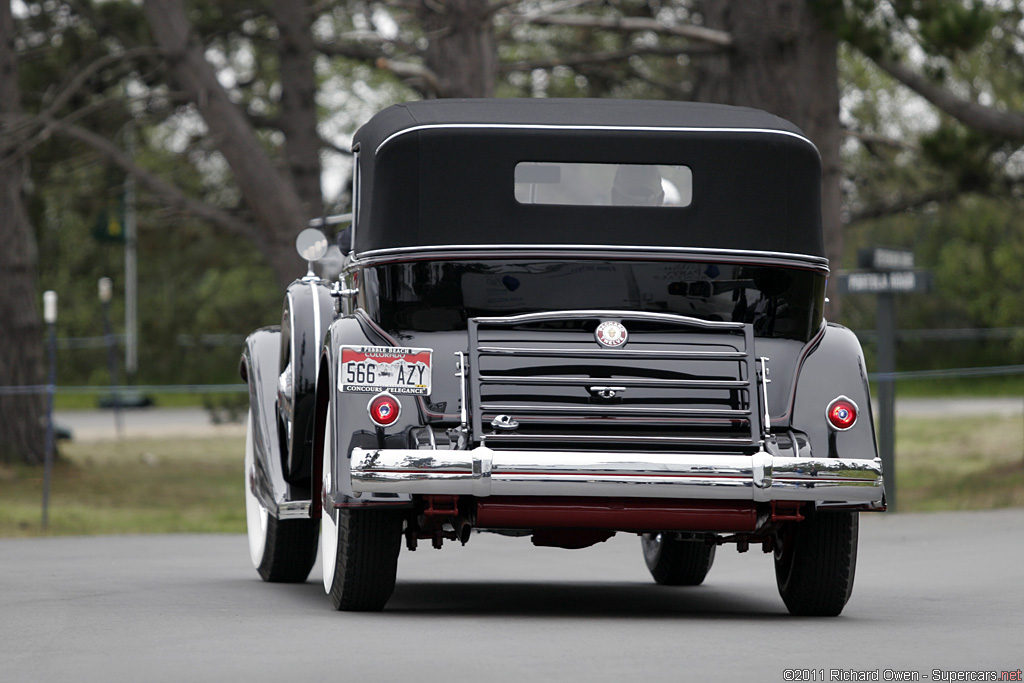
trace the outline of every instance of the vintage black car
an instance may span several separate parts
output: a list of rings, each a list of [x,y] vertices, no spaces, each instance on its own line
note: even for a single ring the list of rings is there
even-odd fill
[[[853,333],[824,319],[827,264],[822,241],[819,152],[795,125],[761,111],[705,104],[611,100],[439,100],[395,105],[372,118],[354,137],[353,222],[338,235],[345,257],[341,278],[331,283],[310,273],[288,287],[281,327],[260,329],[249,336],[240,367],[251,398],[246,455],[246,494],[251,556],[260,575],[267,581],[305,581],[320,547],[325,588],[338,610],[380,610],[393,592],[401,544],[467,542],[477,530],[529,537],[534,545],[582,549],[620,532],[637,534],[648,567],[659,585],[701,584],[724,542],[774,553],[778,589],[789,612],[801,615],[839,615],[853,588],[859,512],[884,509],[883,478],[876,451],[864,357]],[[316,232],[299,247],[312,262],[326,250],[328,241]]]

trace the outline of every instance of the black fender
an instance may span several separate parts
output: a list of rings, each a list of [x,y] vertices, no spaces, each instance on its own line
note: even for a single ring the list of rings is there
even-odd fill
[[[308,277],[292,282],[287,289],[283,307],[278,366],[278,377],[290,367],[290,385],[277,387],[277,402],[284,476],[290,482],[308,484],[312,465],[313,443],[313,420],[319,352],[328,328],[335,315],[335,303],[325,282],[316,278]]]
[[[359,498],[353,495],[350,476],[350,459],[352,447],[408,447],[409,429],[426,424],[419,411],[419,403],[414,396],[396,396],[402,405],[398,422],[384,430],[377,427],[370,421],[368,406],[373,394],[338,391],[338,367],[342,346],[393,346],[357,315],[336,319],[329,327],[320,357],[315,416],[314,469],[314,481],[320,484],[323,480],[322,465],[324,451],[329,453],[332,474],[329,487],[315,486],[314,501],[319,493],[320,508],[368,506],[407,506],[411,504],[411,496],[394,494],[362,494]],[[330,443],[324,441],[324,425],[328,420],[332,426]]]
[[[308,498],[308,489],[294,492],[285,479],[282,464],[276,405],[276,398],[278,375],[278,360],[281,332],[278,326],[259,328],[246,338],[239,368],[240,376],[248,385],[249,401],[254,453],[253,471],[246,475],[253,492],[260,503],[270,514],[276,516],[280,503]]]
[[[847,328],[829,323],[817,344],[806,356],[798,371],[793,410],[792,427],[808,436],[813,457],[835,457],[873,459],[877,457],[877,451],[867,371],[862,349],[856,336]],[[830,427],[825,414],[830,403],[839,396],[845,396],[858,407],[858,418],[853,427],[845,431],[835,431]]]

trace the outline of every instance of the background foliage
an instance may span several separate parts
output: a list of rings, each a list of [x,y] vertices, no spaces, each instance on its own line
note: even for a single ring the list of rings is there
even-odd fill
[[[900,297],[899,309],[902,328],[1024,328],[1020,294],[1024,289],[1024,159],[1020,139],[971,127],[934,107],[894,78],[887,64],[907,65],[958,97],[1005,112],[1024,112],[1024,23],[1016,2],[923,0],[814,0],[810,4],[839,38],[844,217],[847,246],[842,267],[853,267],[856,247],[876,244],[914,248],[919,265],[933,270],[936,285],[929,295]],[[183,195],[247,222],[255,220],[216,144],[166,56],[156,51],[145,8],[127,0],[14,2],[23,108],[95,132],[123,150],[129,121],[136,137],[135,163],[179,187]],[[203,335],[243,335],[255,327],[278,322],[282,276],[253,237],[200,218],[167,198],[142,190],[139,203],[141,383],[233,382],[238,346],[200,344]],[[611,2],[514,2],[488,5],[497,54],[494,91],[499,96],[690,98],[700,81],[700,60],[721,47],[655,27],[623,31],[624,21],[654,22],[660,27],[706,27],[704,3],[618,0]],[[438,94],[431,51],[438,37],[427,29],[425,4],[334,0],[309,6],[317,118],[324,196],[313,214],[345,209],[349,135],[370,114],[393,102]],[[61,337],[91,337],[103,334],[95,281],[105,275],[115,280],[114,321],[119,331],[123,313],[123,256],[117,245],[101,244],[91,234],[99,214],[122,194],[125,175],[101,149],[39,126],[26,128],[31,155],[29,209],[39,244],[39,285],[61,293]],[[281,27],[272,0],[188,1],[187,17],[232,101],[244,110],[265,150],[283,167],[282,66],[288,57],[278,49]],[[978,343],[910,343],[902,348],[900,368],[1017,363],[1024,354],[1024,335]],[[107,382],[103,349],[61,351],[61,384]],[[838,319],[858,330],[874,327],[872,297],[847,297]]]

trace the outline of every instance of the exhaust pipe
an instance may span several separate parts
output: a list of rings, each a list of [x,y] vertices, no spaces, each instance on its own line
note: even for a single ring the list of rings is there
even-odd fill
[[[471,523],[466,518],[459,518],[453,519],[453,523],[456,540],[460,541],[463,546],[469,541],[473,528]]]

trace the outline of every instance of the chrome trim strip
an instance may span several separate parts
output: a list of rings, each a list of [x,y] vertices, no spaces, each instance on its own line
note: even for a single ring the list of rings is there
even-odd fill
[[[477,244],[475,245],[437,245],[406,247],[396,247],[373,250],[354,255],[350,267],[372,265],[368,261],[393,255],[402,255],[411,253],[445,251],[474,251],[501,252],[517,250],[529,253],[541,253],[549,251],[602,252],[644,252],[686,255],[709,256],[737,259],[777,259],[802,262],[829,273],[828,258],[812,255],[783,252],[713,248],[622,245],[564,245],[556,244],[539,246],[535,244]]]
[[[831,510],[854,511],[879,511],[883,512],[887,510],[887,505],[884,498],[880,500],[861,503],[849,501],[825,502],[818,502],[816,505],[818,509]]]
[[[481,346],[477,348],[480,354],[495,355],[516,355],[528,357],[551,357],[564,358],[581,357],[609,359],[637,359],[700,360],[743,360],[747,355],[743,352],[708,352],[662,351],[622,349],[572,349],[521,347],[503,347]]]
[[[318,281],[309,283],[313,304],[314,328],[316,343],[319,347],[323,341],[321,334],[321,323],[320,308],[319,293],[317,289],[319,279]]]
[[[598,435],[588,434],[584,435],[532,433],[498,433],[496,434],[482,434],[480,439],[530,441],[559,442],[587,442],[610,443],[641,443],[646,444],[653,443],[665,445],[712,445],[757,446],[750,439],[739,437],[652,436],[648,435],[627,436],[619,435]]]
[[[528,376],[492,375],[478,375],[477,380],[482,384],[505,384],[521,386],[590,386],[595,382],[595,378],[577,377]],[[657,379],[617,378],[615,382],[626,387],[695,387],[720,389],[729,388],[748,388],[752,385],[747,380],[703,380]]]
[[[548,415],[546,414],[582,415],[591,416],[603,414],[612,415],[636,415],[642,417],[686,416],[695,417],[743,419],[752,416],[752,411],[748,409],[680,408],[653,406],[592,405],[580,406],[560,406],[540,404],[531,405],[525,404],[481,404],[480,409],[483,413],[498,412]]]
[[[726,360],[744,360],[748,354],[741,352],[700,352],[678,351],[661,351],[622,349],[609,350],[595,349],[575,349],[516,347],[496,347],[482,346],[477,348],[481,355],[515,355],[527,357],[540,357],[569,358],[582,357],[608,359],[645,359],[682,360],[705,360],[709,361]]]
[[[563,124],[461,123],[447,123],[443,124],[424,124],[413,126],[393,133],[382,141],[375,150],[375,155],[379,154],[382,148],[393,140],[405,134],[435,129],[504,130],[557,130],[625,132],[682,132],[705,133],[741,133],[781,135],[793,138],[807,143],[821,156],[815,145],[806,137],[789,131],[774,129],[724,127],[722,128],[696,127],[601,125]]]
[[[691,453],[644,453],[498,450],[481,447],[465,451],[436,451],[353,448],[351,471],[352,487],[355,492],[379,493],[467,495],[544,495],[713,499],[766,501],[784,500],[858,504],[877,503],[883,500],[883,478],[880,460],[779,457],[760,451],[752,456]]]
[[[667,322],[706,329],[743,331],[745,327],[745,323],[739,322],[709,321],[682,315],[637,311],[586,309],[530,313],[511,316],[477,317],[478,324],[487,325],[514,325],[522,323],[539,322],[554,320],[601,318],[606,319],[628,319]]]
[[[308,519],[310,516],[311,504],[311,500],[298,500],[296,501],[284,501],[277,504],[277,512],[276,517],[281,520],[294,519]]]
[[[348,254],[355,256],[355,245],[357,225],[359,221],[360,211],[360,194],[362,190],[360,156],[361,153],[357,146],[353,149],[352,184],[352,219],[350,224],[349,247]]]

